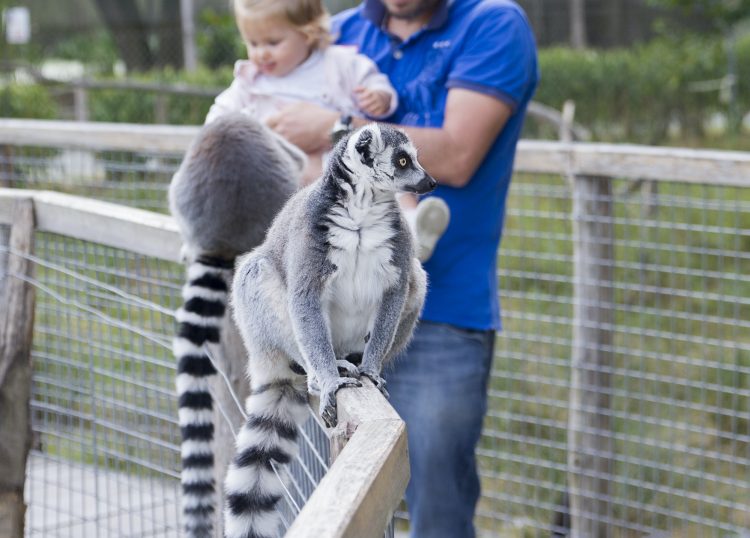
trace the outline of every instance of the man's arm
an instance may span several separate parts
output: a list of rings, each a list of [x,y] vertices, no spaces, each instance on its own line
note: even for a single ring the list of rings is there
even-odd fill
[[[418,147],[420,162],[439,183],[460,188],[467,184],[484,158],[489,148],[506,123],[512,112],[511,107],[497,98],[474,91],[458,88],[448,90],[443,126],[439,128],[402,127]],[[329,147],[329,133],[339,114],[308,103],[295,103],[268,120],[268,125],[282,136],[308,153],[321,152]],[[358,127],[369,122],[363,118],[355,118],[353,126]]]

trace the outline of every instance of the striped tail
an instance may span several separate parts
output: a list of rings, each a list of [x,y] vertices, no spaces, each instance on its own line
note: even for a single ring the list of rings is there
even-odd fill
[[[178,325],[177,335],[174,341],[174,352],[178,362],[177,389],[179,401],[179,423],[182,435],[181,455],[182,461],[182,514],[185,536],[192,538],[207,538],[212,536],[215,506],[213,437],[214,433],[212,397],[209,391],[209,380],[217,373],[204,347],[204,343],[219,343],[221,323],[226,310],[229,282],[234,261],[205,257],[200,257],[188,266],[187,281],[182,292],[184,304],[176,313]]]
[[[228,470],[225,482],[224,532],[225,538],[276,538],[280,533],[281,519],[275,507],[284,494],[284,487],[279,476],[273,471],[290,462],[297,454],[298,447],[297,443],[298,429],[308,415],[306,385],[298,386],[289,378],[255,386],[246,402],[247,420],[237,437],[237,452]]]

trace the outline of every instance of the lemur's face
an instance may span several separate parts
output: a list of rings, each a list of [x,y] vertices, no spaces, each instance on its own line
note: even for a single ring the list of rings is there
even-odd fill
[[[423,194],[434,190],[437,183],[418,162],[416,149],[403,131],[387,126],[372,123],[358,130],[349,138],[346,149],[348,160],[357,182],[369,184],[375,190],[395,192],[408,192]]]

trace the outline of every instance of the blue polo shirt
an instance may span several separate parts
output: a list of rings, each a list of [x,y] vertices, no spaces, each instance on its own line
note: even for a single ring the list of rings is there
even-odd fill
[[[400,106],[387,121],[407,126],[442,127],[447,94],[451,88],[463,88],[492,96],[508,104],[514,112],[492,145],[480,167],[467,185],[461,189],[441,185],[431,194],[445,200],[451,209],[450,225],[425,267],[429,277],[428,292],[422,319],[473,329],[501,329],[497,289],[496,256],[503,226],[505,202],[511,177],[516,144],[520,134],[526,109],[538,81],[535,41],[526,16],[518,5],[508,0],[457,0],[441,2],[427,25],[404,42],[385,30],[385,9],[379,0],[365,0],[360,6],[340,13],[333,19],[333,31],[338,43],[357,46],[360,52],[374,60],[382,72],[388,76],[399,94]]]

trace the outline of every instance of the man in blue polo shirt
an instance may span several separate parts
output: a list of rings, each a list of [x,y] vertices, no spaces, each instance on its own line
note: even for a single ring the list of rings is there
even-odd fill
[[[535,41],[527,20],[519,6],[510,0],[366,0],[358,7],[335,16],[332,26],[338,43],[353,45],[376,62],[399,92],[400,106],[388,121],[403,126],[418,148],[420,161],[440,185],[431,195],[444,199],[451,211],[450,224],[425,267],[429,276],[428,294],[422,317],[408,350],[386,375],[392,403],[407,424],[412,478],[406,492],[413,537],[461,538],[474,536],[473,516],[480,489],[474,454],[487,404],[487,391],[495,333],[500,327],[496,272],[496,255],[503,226],[505,201],[511,177],[514,154],[527,107],[538,81]],[[352,121],[308,104],[295,104],[268,122],[272,128],[311,154],[327,148],[331,127],[358,127],[368,120],[357,118]]]

